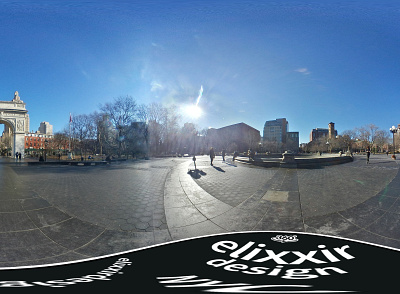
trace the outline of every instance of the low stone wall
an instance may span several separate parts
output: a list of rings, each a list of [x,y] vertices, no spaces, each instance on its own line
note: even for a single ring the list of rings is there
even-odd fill
[[[350,162],[354,161],[352,156],[334,156],[336,157],[331,157],[311,158],[296,158],[295,161],[299,169],[300,168],[308,168],[333,165],[341,164]]]
[[[29,165],[63,165],[82,166],[87,166],[104,165],[108,163],[105,161],[31,161],[26,163]]]
[[[256,160],[252,161],[247,158],[243,157],[237,158],[234,160],[239,162],[267,168],[270,167],[295,168],[319,168],[323,166],[336,165],[350,162],[354,161],[352,156],[332,156],[330,157],[306,158],[295,158],[294,161],[286,162],[282,161],[282,158],[273,160],[261,160],[256,158]]]

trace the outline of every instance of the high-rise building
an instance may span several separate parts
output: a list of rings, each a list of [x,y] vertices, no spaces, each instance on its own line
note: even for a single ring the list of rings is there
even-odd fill
[[[310,136],[310,141],[323,137],[329,138],[331,139],[336,137],[337,135],[337,130],[335,130],[333,121],[328,124],[328,128],[316,128],[311,131]]]
[[[53,126],[49,124],[50,123],[44,121],[40,123],[40,127],[38,128],[38,132],[42,134],[51,135],[53,135]]]
[[[275,150],[283,151],[286,150],[297,152],[299,148],[299,132],[289,132],[289,126],[288,121],[284,118],[279,118],[275,120],[266,121],[264,126],[263,135],[263,142],[271,147],[274,145]]]
[[[288,123],[286,119],[287,118],[279,118],[275,120],[266,121],[264,126],[263,135],[263,139],[264,141],[268,141],[280,143],[286,143],[286,134],[288,130]]]

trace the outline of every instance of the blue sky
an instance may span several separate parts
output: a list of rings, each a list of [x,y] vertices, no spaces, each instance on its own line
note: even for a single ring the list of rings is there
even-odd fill
[[[177,105],[184,122],[194,122],[199,128],[218,127],[243,122],[263,132],[264,121],[285,117],[289,122],[289,130],[300,132],[300,142],[307,142],[312,128],[327,128],[329,122],[334,122],[338,133],[372,123],[385,130],[399,123],[400,77],[400,1],[259,1],[254,0],[212,1],[156,1],[145,1],[0,1],[0,101],[11,100],[16,89],[27,106],[31,120],[30,129],[36,131],[41,121],[49,121],[57,132],[68,126],[69,114],[88,114],[99,109],[99,105],[111,101],[116,97],[130,95],[140,104],[158,102]],[[179,107],[196,103],[201,86],[204,92],[198,105],[203,111],[202,117],[194,118]]]

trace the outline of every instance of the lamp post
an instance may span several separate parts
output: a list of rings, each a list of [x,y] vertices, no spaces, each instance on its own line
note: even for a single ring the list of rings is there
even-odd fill
[[[194,163],[195,168],[195,172],[197,170],[196,163],[196,142],[198,133],[195,129],[193,132],[194,138],[193,157],[192,159]]]
[[[395,149],[396,151],[395,146],[395,133],[397,133],[398,129],[394,126],[393,126],[389,129],[390,131],[393,135],[393,147],[394,149],[393,154],[395,157]]]
[[[331,154],[331,148],[330,143],[328,138],[328,141],[326,143],[327,149],[327,153],[329,151]]]
[[[45,148],[44,151],[45,149],[44,156],[44,161],[47,161],[47,151],[48,141],[46,138],[44,142],[45,142]]]

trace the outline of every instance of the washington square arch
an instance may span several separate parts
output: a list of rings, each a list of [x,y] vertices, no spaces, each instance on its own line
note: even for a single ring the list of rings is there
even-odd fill
[[[24,157],[25,143],[25,134],[29,132],[29,117],[28,112],[25,107],[26,105],[20,98],[17,90],[14,94],[14,98],[10,101],[0,101],[0,124],[4,124],[4,131],[3,135],[9,135],[11,139],[11,155],[15,155],[17,151],[22,154],[22,157]]]

